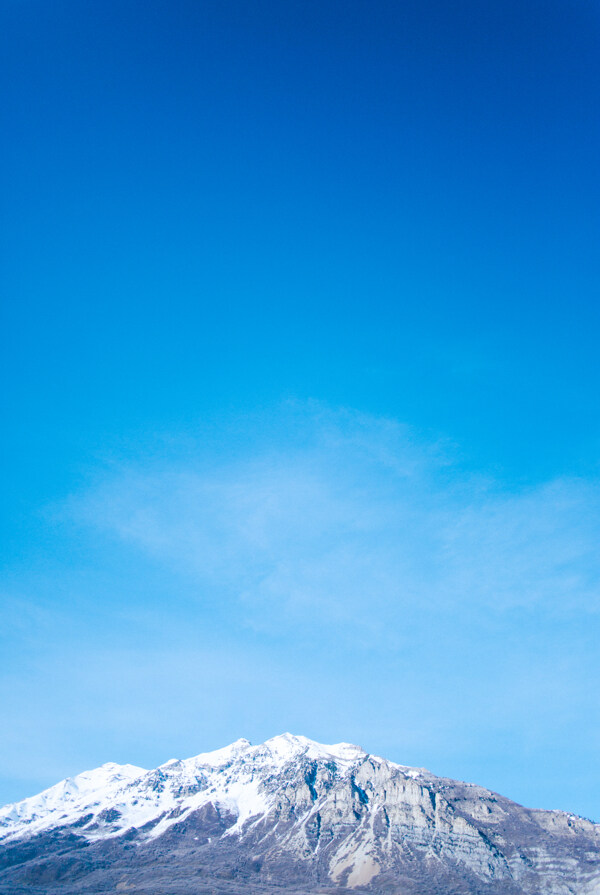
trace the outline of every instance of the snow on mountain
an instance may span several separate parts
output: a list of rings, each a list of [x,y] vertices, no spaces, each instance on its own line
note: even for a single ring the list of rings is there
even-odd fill
[[[209,802],[225,807],[238,817],[237,830],[250,817],[266,813],[270,803],[259,787],[259,781],[267,774],[276,774],[301,755],[314,760],[334,760],[342,766],[350,766],[366,754],[360,747],[349,744],[322,745],[306,738],[285,733],[254,747],[247,739],[240,739],[223,748],[184,760],[171,759],[152,771],[131,765],[106,764],[62,781],[38,795],[0,809],[0,841],[27,833],[38,833],[53,826],[74,823],[83,815],[102,817],[104,812],[119,812],[120,817],[109,826],[103,825],[101,835],[117,835],[125,829],[143,827],[161,815],[179,809],[177,816],[170,817],[154,828],[151,835],[157,836],[187,813]]]
[[[84,772],[74,777],[65,779],[37,795],[0,809],[0,837],[8,834],[13,835],[32,824],[37,829],[42,829],[46,824],[69,818],[77,819],[81,811],[92,807],[111,802],[118,797],[118,793],[133,781],[147,773],[145,769],[131,765],[120,765],[109,762],[96,769]]]

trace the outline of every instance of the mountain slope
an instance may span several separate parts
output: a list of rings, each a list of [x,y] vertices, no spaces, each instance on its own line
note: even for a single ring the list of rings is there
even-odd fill
[[[0,894],[133,892],[157,895],[286,891],[292,893],[348,891],[416,895],[484,893],[510,895],[600,895],[600,825],[565,813],[529,810],[477,786],[437,777],[424,770],[399,766],[348,744],[326,746],[284,733],[257,747],[242,739],[225,748],[182,761],[172,760],[154,770],[108,764],[60,783],[37,796],[0,810]]]

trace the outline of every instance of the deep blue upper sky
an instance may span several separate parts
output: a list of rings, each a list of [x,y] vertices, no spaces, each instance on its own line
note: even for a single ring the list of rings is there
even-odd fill
[[[239,2],[7,0],[1,10],[3,323],[4,521],[8,674],[4,717],[13,725],[0,801],[23,796],[54,778],[111,759],[140,763],[168,759],[161,749],[200,751],[226,737],[272,735],[295,725],[314,738],[356,739],[395,758],[472,778],[539,806],[569,808],[600,817],[600,790],[590,794],[589,778],[600,735],[597,697],[592,695],[598,571],[587,550],[597,536],[597,483],[600,442],[599,286],[600,14],[593,0],[457,2]],[[185,641],[192,622],[216,651],[202,672],[249,644],[281,680],[305,668],[292,622],[262,636],[257,607],[267,591],[279,605],[293,592],[323,593],[313,610],[335,629],[348,583],[330,579],[338,548],[330,544],[322,577],[308,582],[305,569],[323,569],[313,547],[303,550],[289,488],[318,466],[316,506],[330,488],[359,515],[380,520],[356,547],[373,557],[369,581],[388,563],[377,593],[388,591],[392,625],[405,580],[436,601],[447,581],[448,528],[435,522],[409,552],[423,571],[442,540],[439,581],[397,566],[393,537],[383,558],[375,531],[400,533],[417,507],[430,521],[441,504],[450,515],[486,520],[500,545],[474,550],[478,570],[496,562],[529,570],[500,585],[508,592],[544,579],[537,598],[496,625],[486,622],[484,588],[469,564],[471,537],[464,536],[454,589],[471,596],[443,622],[414,617],[412,669],[427,664],[431,623],[449,647],[439,674],[456,667],[455,689],[483,674],[472,712],[484,717],[486,672],[492,687],[510,643],[522,661],[522,692],[541,681],[557,655],[577,656],[581,667],[563,668],[561,736],[544,715],[531,735],[527,703],[516,710],[507,685],[497,691],[509,728],[524,735],[520,746],[495,730],[506,751],[486,763],[485,724],[454,742],[439,678],[408,680],[397,666],[369,665],[373,686],[383,677],[447,714],[449,727],[406,741],[402,718],[379,729],[371,718],[353,728],[356,706],[331,724],[331,704],[350,686],[343,669],[357,664],[353,638],[334,655],[315,644],[313,672],[330,690],[296,717],[285,714],[286,699],[254,689],[253,731],[235,727],[239,682],[231,678],[228,724],[206,705],[201,727],[162,740],[135,696],[133,650],[153,640],[140,634],[145,607],[159,621],[153,649]],[[261,564],[251,583],[241,571],[220,615],[212,606],[227,574],[177,578],[186,558],[160,552],[173,535],[173,518],[188,520],[177,540],[224,525],[201,499],[193,513],[169,502],[172,471],[210,481],[247,483],[246,503],[222,501],[241,516],[275,494],[287,508],[290,543],[277,541],[278,521],[261,528]],[[61,676],[75,642],[91,660],[102,648],[133,695],[112,717],[113,735],[90,730],[86,714],[102,675],[75,699]],[[442,443],[447,454],[406,498],[384,464],[376,469],[352,451],[364,437],[371,454],[407,455],[381,431],[382,422],[409,427],[412,449],[425,458]],[[558,759],[580,767],[580,781],[560,789],[551,770]],[[249,544],[214,536],[209,553],[244,556]],[[88,519],[100,505],[119,508],[95,535]],[[369,493],[398,495],[386,508],[355,493],[360,481]],[[41,733],[37,750],[19,764],[30,729]],[[158,526],[152,537],[127,521],[141,515]],[[269,576],[286,558],[296,583]],[[327,502],[322,531],[336,530],[338,514]],[[483,650],[475,670],[451,655]],[[130,607],[129,622],[110,627],[117,605]],[[346,611],[356,628],[365,627],[357,599]],[[379,705],[383,714],[398,694],[390,691]],[[345,448],[333,456],[326,432]],[[539,513],[553,518],[546,540]],[[541,555],[548,543],[561,568]],[[384,646],[395,663],[404,647]],[[53,695],[38,695],[45,674]],[[562,593],[547,590],[565,573]],[[407,500],[405,524],[393,514]],[[171,719],[175,733],[188,705]],[[558,619],[571,594],[571,615]],[[14,680],[27,681],[17,700]],[[481,501],[480,482],[494,495]]]

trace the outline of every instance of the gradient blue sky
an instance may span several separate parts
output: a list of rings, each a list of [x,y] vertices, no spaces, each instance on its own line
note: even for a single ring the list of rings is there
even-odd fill
[[[324,741],[350,740],[395,760],[486,785],[531,806],[572,810],[600,820],[600,553],[599,178],[600,136],[600,10],[593,0],[456,2],[241,2],[6,0],[1,4],[3,324],[3,584],[0,614],[0,803],[24,797],[65,776],[110,760],[153,766],[246,736],[256,742],[287,729]]]

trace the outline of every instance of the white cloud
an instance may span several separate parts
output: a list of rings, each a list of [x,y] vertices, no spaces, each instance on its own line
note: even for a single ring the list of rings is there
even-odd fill
[[[118,467],[84,496],[71,500],[69,511],[196,580],[230,607],[236,618],[253,627],[270,630],[334,622],[338,629],[368,642],[397,643],[404,628],[429,615],[459,612],[496,614],[521,608],[552,615],[596,612],[600,590],[600,558],[596,549],[600,532],[600,494],[598,483],[564,479],[515,492],[463,472],[438,443],[429,444],[398,424],[346,411],[337,413],[320,407],[295,408],[291,414],[253,423],[269,432],[263,440],[255,430],[245,455],[220,461],[216,452],[161,459]]]

